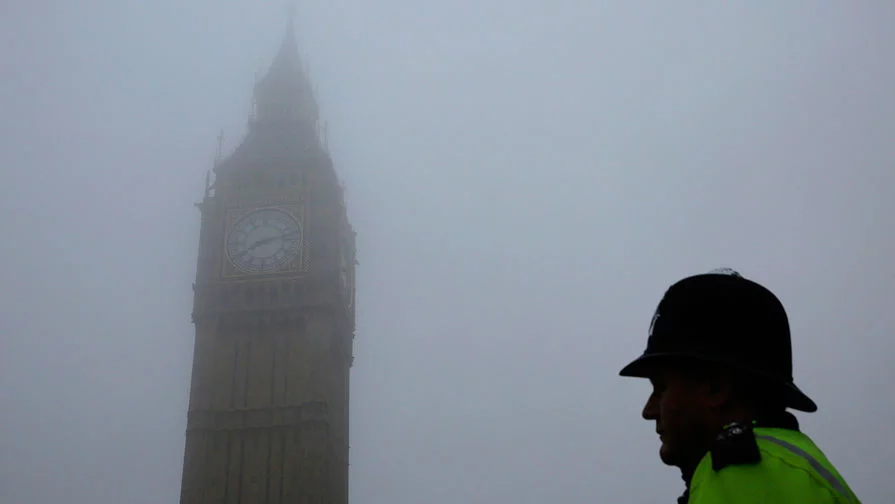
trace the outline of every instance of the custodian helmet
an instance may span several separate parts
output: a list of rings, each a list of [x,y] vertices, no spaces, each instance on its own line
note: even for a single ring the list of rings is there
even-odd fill
[[[780,388],[787,407],[806,412],[816,412],[817,405],[795,385],[792,374],[792,358],[791,339],[788,319],[783,305],[771,291],[731,269],[725,268],[685,278],[669,287],[654,313],[650,328],[647,346],[643,354],[621,370],[620,376],[649,377],[654,364],[673,358],[689,358],[727,365],[741,370]]]

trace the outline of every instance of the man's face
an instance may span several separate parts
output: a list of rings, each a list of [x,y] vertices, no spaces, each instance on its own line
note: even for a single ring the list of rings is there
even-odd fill
[[[685,470],[692,470],[708,450],[713,434],[711,427],[710,402],[710,386],[671,367],[663,367],[655,370],[650,379],[653,391],[644,407],[642,414],[644,419],[656,421],[656,430],[661,439],[660,457],[665,464],[679,467]]]

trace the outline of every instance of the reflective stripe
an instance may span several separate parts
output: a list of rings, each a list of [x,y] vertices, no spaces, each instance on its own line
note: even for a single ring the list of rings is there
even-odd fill
[[[850,500],[850,494],[836,476],[812,456],[804,450],[795,445],[771,436],[756,434],[756,438],[764,440],[773,443],[786,449],[798,456],[806,460],[816,472],[826,480],[837,491]]]

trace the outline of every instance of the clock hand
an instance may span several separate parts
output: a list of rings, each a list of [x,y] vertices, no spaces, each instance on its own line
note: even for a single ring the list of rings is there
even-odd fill
[[[262,244],[263,240],[257,240],[257,241],[251,243],[251,244],[247,245],[240,255],[240,258],[243,258],[252,253],[256,247]]]
[[[282,238],[279,236],[270,237],[261,239],[256,241],[249,245],[243,255],[250,253],[256,248],[260,246],[277,240]]]
[[[275,237],[271,237],[259,240],[252,245],[252,249],[257,247],[274,241],[281,238],[278,236],[273,236]]]

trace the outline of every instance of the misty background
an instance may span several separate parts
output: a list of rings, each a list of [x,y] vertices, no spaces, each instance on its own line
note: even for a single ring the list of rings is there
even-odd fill
[[[650,317],[667,285],[684,276],[727,265],[775,290],[789,311],[793,332],[796,381],[821,408],[798,418],[865,502],[892,502],[893,349],[895,256],[895,98],[895,3],[884,1],[627,2],[517,1],[303,0],[297,4],[296,35],[329,128],[330,144],[358,236],[358,319],[351,401],[351,503],[360,504],[670,502],[684,489],[677,470],[661,465],[654,425],[639,418],[649,384],[616,376],[619,369],[644,349]],[[193,340],[190,318],[202,192],[223,129],[225,155],[238,144],[246,127],[254,78],[267,68],[284,34],[287,9],[283,0],[14,2],[0,4],[0,257],[0,501],[5,504],[178,502]]]

